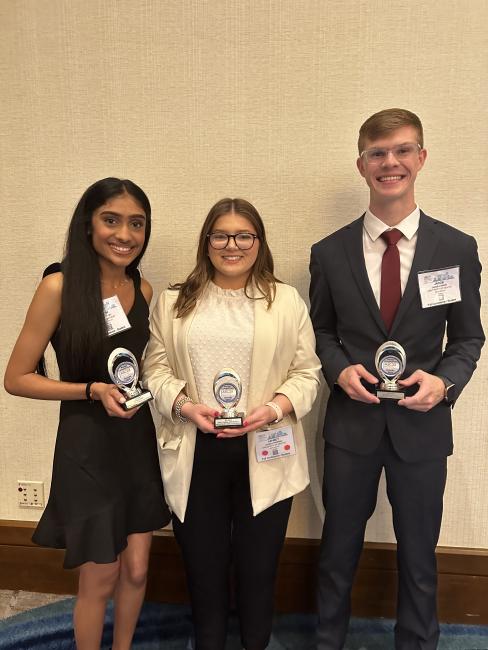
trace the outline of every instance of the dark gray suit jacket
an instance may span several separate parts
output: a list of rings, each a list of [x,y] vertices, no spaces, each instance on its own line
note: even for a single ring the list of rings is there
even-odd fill
[[[363,455],[375,449],[387,426],[396,451],[406,462],[444,457],[452,452],[451,408],[443,401],[425,414],[401,407],[394,402],[383,402],[379,405],[370,405],[350,399],[335,383],[341,371],[351,364],[362,364],[377,377],[374,361],[376,350],[385,340],[396,340],[405,348],[407,359],[405,377],[417,369],[448,378],[455,384],[454,398],[458,397],[474,371],[484,339],[480,318],[480,279],[481,267],[474,238],[442,222],[433,219],[421,213],[415,254],[407,284],[391,332],[386,330],[367,275],[362,244],[363,216],[314,245],[311,254],[311,316],[317,340],[317,350],[330,391],[324,426],[324,439],[337,446]],[[423,309],[421,305],[417,273],[423,271],[450,267],[460,265],[461,302]]]

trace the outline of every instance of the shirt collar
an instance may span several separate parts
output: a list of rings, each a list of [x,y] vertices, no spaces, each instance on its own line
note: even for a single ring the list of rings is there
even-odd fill
[[[391,228],[378,218],[368,209],[366,211],[363,223],[364,228],[373,242],[377,240],[381,235],[384,232]],[[417,205],[414,210],[401,221],[401,222],[394,227],[401,231],[404,237],[409,240],[416,234],[419,226],[420,214],[420,209]]]

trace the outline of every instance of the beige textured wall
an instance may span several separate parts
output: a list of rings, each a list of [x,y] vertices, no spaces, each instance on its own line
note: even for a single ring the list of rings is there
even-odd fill
[[[488,68],[487,0],[301,0],[0,0],[1,148],[0,207],[4,234],[2,258],[2,371],[43,266],[60,258],[66,227],[75,202],[88,184],[109,174],[132,178],[147,190],[154,208],[154,236],[143,268],[157,291],[186,275],[192,263],[197,231],[210,205],[224,195],[243,196],[255,203],[265,218],[279,276],[307,294],[309,248],[313,242],[356,217],[367,204],[367,191],[355,169],[357,129],[366,116],[384,107],[401,106],[418,112],[424,123],[429,158],[418,182],[418,201],[425,211],[475,235],[485,264],[488,256],[488,122],[486,115]],[[488,548],[487,364],[483,362],[455,410],[456,454],[450,459],[442,544]],[[36,512],[16,507],[16,478],[49,481],[58,406],[1,395],[0,518],[35,518]],[[316,429],[324,408],[319,406],[306,420],[313,488],[297,498],[289,531],[292,536],[320,536],[321,443]],[[393,540],[388,504],[383,493],[367,532],[369,540]]]

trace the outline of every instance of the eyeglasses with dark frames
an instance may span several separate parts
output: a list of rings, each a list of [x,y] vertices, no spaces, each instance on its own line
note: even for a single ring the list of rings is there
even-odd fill
[[[241,250],[248,250],[252,248],[256,239],[260,239],[257,235],[247,232],[243,232],[232,234],[221,232],[214,232],[207,235],[211,247],[217,250],[221,250],[226,248],[231,238],[233,239],[237,248]]]

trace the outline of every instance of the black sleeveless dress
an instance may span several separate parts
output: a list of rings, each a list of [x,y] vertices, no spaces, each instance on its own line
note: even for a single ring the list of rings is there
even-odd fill
[[[43,546],[66,549],[64,568],[73,568],[89,561],[100,563],[114,562],[121,551],[126,547],[128,534],[152,531],[169,524],[170,514],[165,502],[158,459],[155,430],[148,404],[143,405],[131,419],[109,417],[101,402],[61,401],[59,423],[54,457],[50,498],[32,539],[36,543]],[[105,364],[113,348],[122,347],[129,349],[135,356],[139,363],[149,336],[148,306],[140,288],[140,278],[137,272],[133,277],[135,293],[134,303],[127,316],[132,328],[106,339]],[[107,371],[100,381],[112,383]],[[57,354],[56,336],[52,342]]]

